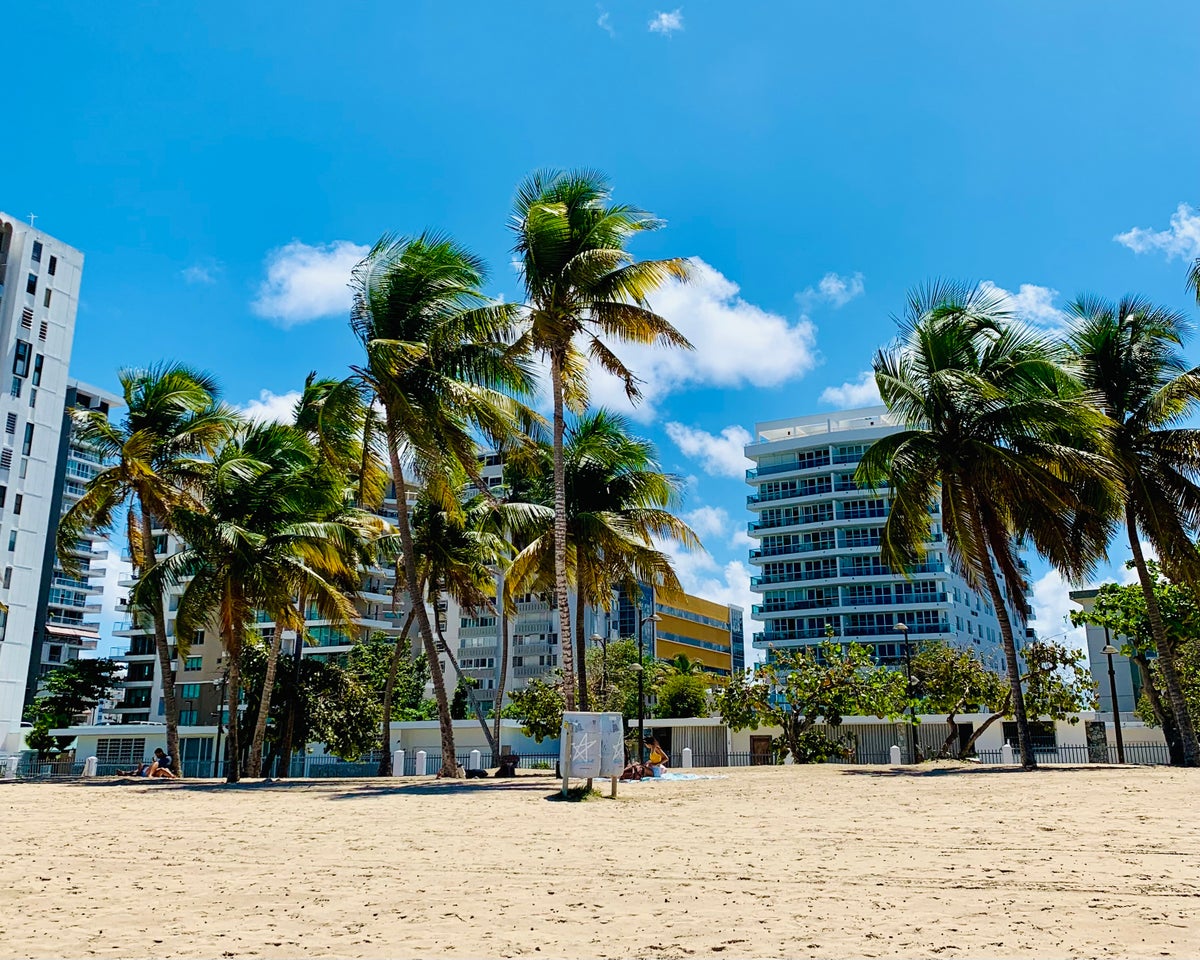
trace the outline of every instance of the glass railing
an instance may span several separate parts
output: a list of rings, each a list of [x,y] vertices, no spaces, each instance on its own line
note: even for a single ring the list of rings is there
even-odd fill
[[[782,601],[777,602],[771,601],[765,603],[752,605],[752,614],[756,619],[763,614],[776,613],[785,613],[795,610],[828,609],[840,606],[837,597],[812,600]]]
[[[890,625],[880,625],[846,626],[844,633],[847,637],[870,636],[887,636],[895,638],[902,642],[901,632],[896,628],[896,624]],[[921,636],[935,634],[947,633],[951,630],[948,621],[932,624],[908,624],[907,636]]]
[[[746,470],[746,479],[751,480],[764,476],[793,471],[826,467],[830,466],[830,460],[827,456],[811,462],[792,461],[787,463],[764,465]]]
[[[767,573],[760,576],[751,578],[752,587],[779,583],[798,582],[834,578],[838,576],[837,569],[827,569],[814,571],[801,571],[785,573]]]

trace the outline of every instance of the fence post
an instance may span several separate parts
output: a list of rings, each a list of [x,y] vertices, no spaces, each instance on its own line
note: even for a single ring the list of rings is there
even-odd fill
[[[415,776],[427,776],[427,752],[423,750],[418,750],[415,755]]]
[[[901,765],[901,748],[897,745],[892,745],[890,748],[889,753],[890,765],[897,766]]]
[[[682,751],[682,768],[691,768],[693,765],[692,751],[690,747],[685,747]]]
[[[1010,743],[1006,741],[1001,749],[1001,764],[1011,765],[1015,762],[1013,749]]]
[[[392,765],[392,775],[398,777],[404,775],[405,750],[399,749],[393,752]]]
[[[98,759],[95,755],[85,759],[82,774],[85,777],[93,777],[97,775]]]
[[[477,749],[470,750],[468,765],[468,770],[478,770],[482,769],[481,762],[481,751]]]

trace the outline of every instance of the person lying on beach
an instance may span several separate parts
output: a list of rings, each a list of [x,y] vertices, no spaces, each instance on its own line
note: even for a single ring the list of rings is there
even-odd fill
[[[652,768],[648,764],[644,764],[639,762],[635,762],[628,765],[623,771],[619,778],[622,781],[628,781],[639,780],[653,776]]]

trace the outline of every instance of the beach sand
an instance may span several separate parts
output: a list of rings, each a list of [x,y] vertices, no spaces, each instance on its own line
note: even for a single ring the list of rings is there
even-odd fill
[[[719,770],[720,779],[621,785],[618,801],[551,802],[555,781],[529,772],[514,781],[371,780],[239,786],[104,781],[0,784],[6,843],[0,849],[0,957],[294,956],[749,957],[1147,957],[1200,955],[1200,831],[1195,802],[1200,772],[1155,768],[1051,768],[1036,773],[946,765],[909,769],[820,766]]]

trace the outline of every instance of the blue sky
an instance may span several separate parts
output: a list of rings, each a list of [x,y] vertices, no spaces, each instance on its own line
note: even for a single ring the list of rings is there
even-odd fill
[[[1200,254],[1200,216],[1179,204],[1200,205],[1200,125],[1197,120],[1199,10],[1188,3],[1013,2],[998,4],[539,2],[97,4],[26,2],[7,9],[8,138],[0,168],[0,203],[87,254],[72,367],[77,377],[110,386],[117,366],[181,357],[220,375],[229,401],[277,406],[311,369],[337,375],[357,358],[345,318],[345,270],[382,232],[445,228],[490,261],[495,295],[517,296],[506,224],[515,183],[535,167],[596,166],[612,176],[618,198],[656,211],[669,226],[637,243],[638,254],[699,257],[698,283],[664,293],[659,305],[703,350],[689,358],[630,355],[648,381],[648,402],[638,414],[668,467],[689,478],[687,505],[712,555],[684,559],[685,580],[712,595],[748,603],[738,445],[755,421],[819,410],[864,397],[854,387],[910,286],[934,276],[994,282],[1032,319],[1053,327],[1067,298],[1084,291],[1116,296],[1130,289],[1190,310],[1183,286],[1185,258]],[[1057,633],[1066,604],[1061,583],[1038,572],[1039,627]]]

